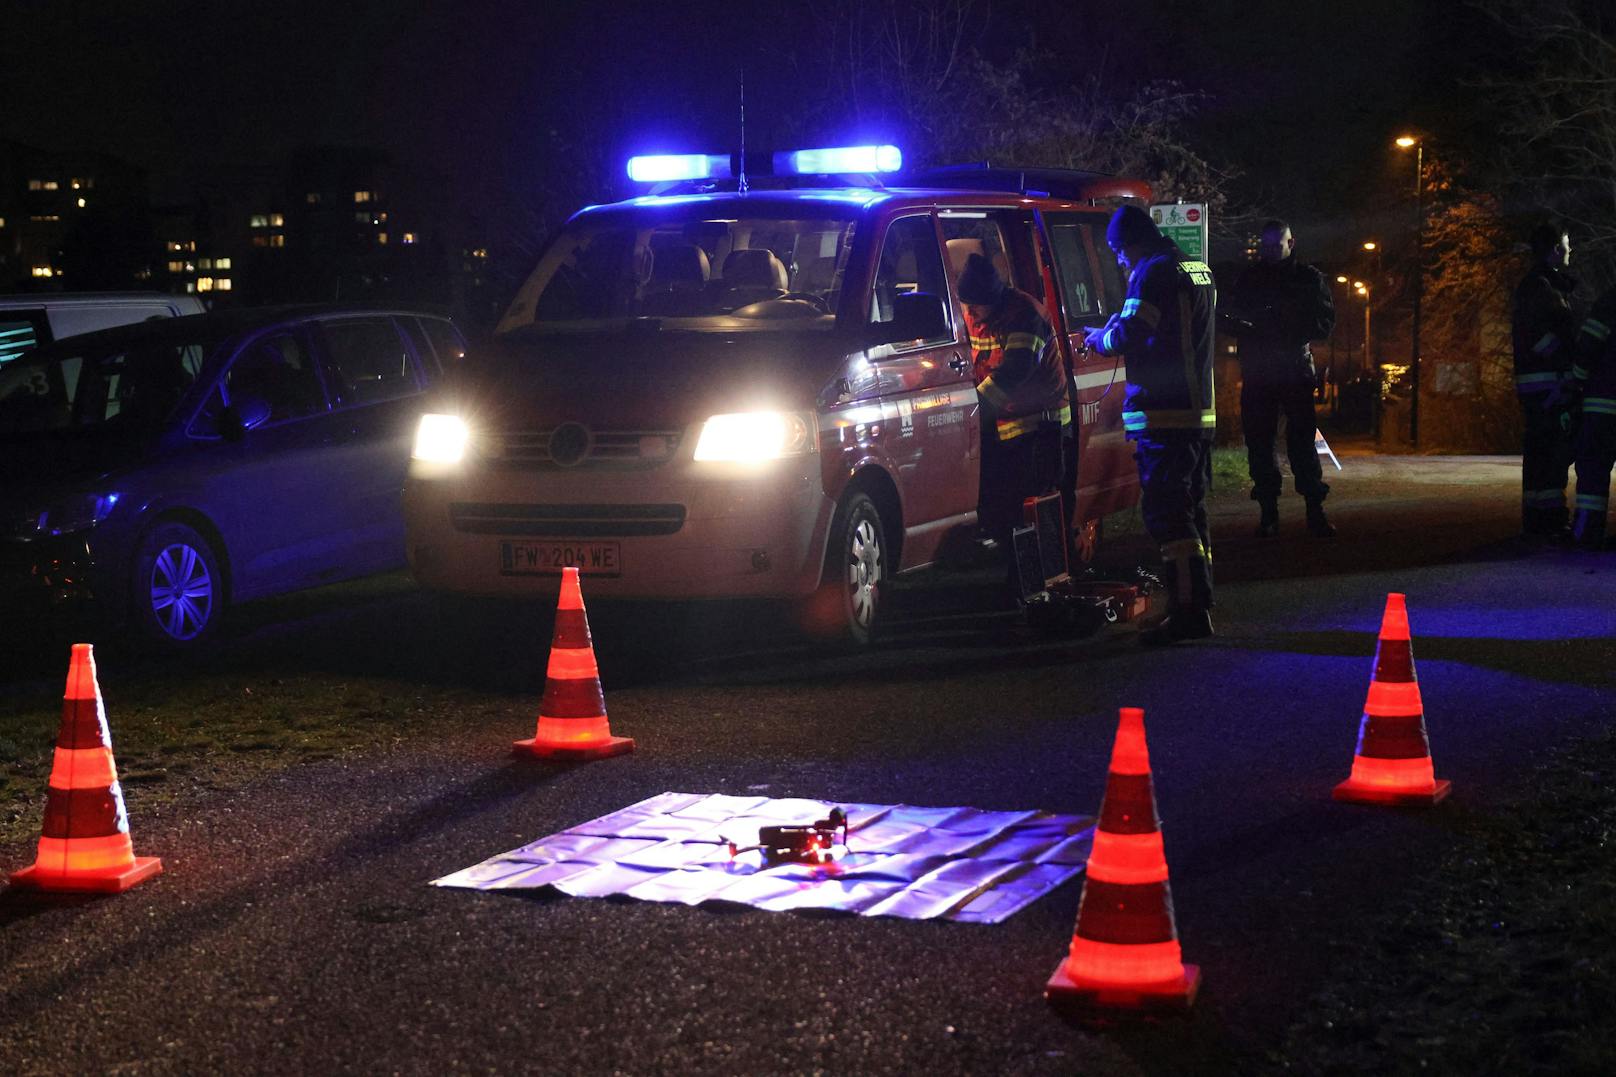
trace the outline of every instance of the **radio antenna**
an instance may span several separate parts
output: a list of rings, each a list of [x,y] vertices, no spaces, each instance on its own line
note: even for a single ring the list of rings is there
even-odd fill
[[[744,65],[740,66],[740,148],[738,178],[738,193],[745,194],[748,190],[748,182],[746,172],[745,128]]]

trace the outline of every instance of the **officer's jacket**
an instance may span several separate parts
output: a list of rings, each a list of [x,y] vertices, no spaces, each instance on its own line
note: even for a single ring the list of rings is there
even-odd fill
[[[1571,375],[1584,394],[1583,413],[1597,413],[1616,416],[1616,341],[1612,334],[1612,327],[1616,327],[1616,289],[1604,294],[1594,305],[1580,327],[1575,343],[1575,360]]]
[[[1313,266],[1296,261],[1293,256],[1273,265],[1261,261],[1247,268],[1239,277],[1226,303],[1219,304],[1226,328],[1240,340],[1240,362],[1245,380],[1266,384],[1313,383],[1316,376],[1309,342],[1330,336],[1336,322],[1333,301],[1323,274]]]
[[[1041,421],[1070,423],[1070,409],[1064,365],[1050,323],[1036,300],[1020,290],[1010,289],[986,321],[975,322],[967,309],[966,320],[978,393],[996,414],[998,439],[1004,442],[1036,429]]]
[[[1570,302],[1576,282],[1561,270],[1539,264],[1527,273],[1515,290],[1512,335],[1517,394],[1525,397],[1551,393],[1570,377],[1573,360],[1573,343],[1578,327]]]
[[[1216,424],[1212,368],[1216,291],[1211,270],[1205,263],[1191,259],[1167,240],[1132,269],[1122,311],[1111,319],[1101,339],[1100,352],[1125,357],[1127,388],[1123,411],[1124,426],[1130,437],[1145,433],[1192,432],[1212,437]]]

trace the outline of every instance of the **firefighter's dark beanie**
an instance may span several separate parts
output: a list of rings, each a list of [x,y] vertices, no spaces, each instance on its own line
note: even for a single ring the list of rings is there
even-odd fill
[[[1108,244],[1114,249],[1142,243],[1154,243],[1160,241],[1161,233],[1146,211],[1135,205],[1129,204],[1117,208],[1109,223],[1106,236]]]
[[[1007,286],[989,259],[978,253],[973,253],[968,258],[959,278],[957,286],[960,301],[966,304],[988,306],[995,306],[1005,293]]]

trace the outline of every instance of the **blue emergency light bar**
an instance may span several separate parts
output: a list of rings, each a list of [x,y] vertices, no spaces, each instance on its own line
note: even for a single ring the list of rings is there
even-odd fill
[[[862,146],[834,147],[783,152],[774,154],[774,167],[777,174],[819,175],[895,172],[902,168],[902,154],[898,147],[891,145],[868,145]]]
[[[747,158],[747,170],[765,171],[765,161],[771,164],[774,175],[827,176],[887,173],[899,171],[902,166],[902,154],[898,147],[891,145],[864,145],[775,152],[772,157],[753,164],[751,156]],[[631,156],[627,164],[628,176],[636,182],[655,183],[701,180],[719,180],[735,178],[734,159],[727,155],[704,154],[671,154]]]
[[[730,158],[726,155],[686,154],[682,155],[645,155],[631,157],[627,164],[628,175],[636,182],[661,182],[703,179],[726,179],[732,176]]]

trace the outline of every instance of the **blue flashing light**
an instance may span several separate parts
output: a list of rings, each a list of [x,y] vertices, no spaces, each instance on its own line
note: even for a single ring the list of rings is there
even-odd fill
[[[703,179],[723,179],[731,176],[729,156],[702,154],[679,155],[645,155],[631,157],[626,165],[628,174],[635,182],[661,182]]]
[[[816,175],[895,172],[901,169],[902,155],[898,147],[891,145],[869,145],[799,150],[776,155],[776,171],[787,174]]]

